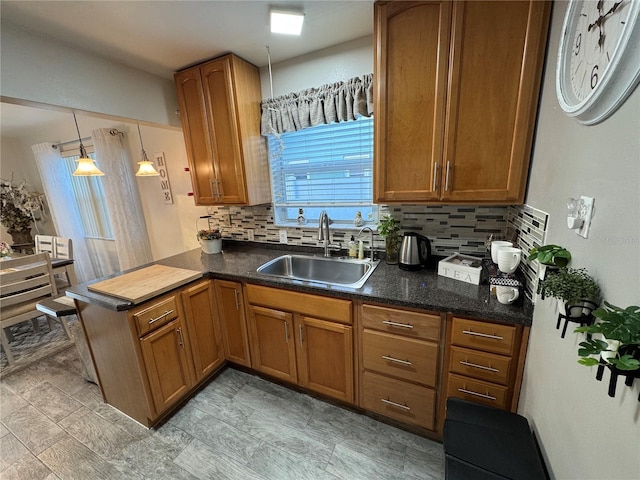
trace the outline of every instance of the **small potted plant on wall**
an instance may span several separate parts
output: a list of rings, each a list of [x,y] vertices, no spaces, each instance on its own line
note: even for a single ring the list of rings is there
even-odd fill
[[[398,233],[400,229],[400,222],[390,215],[386,215],[380,219],[377,228],[381,236],[385,239],[386,261],[389,264],[394,264],[398,263],[399,245],[399,238]]]
[[[566,268],[571,259],[571,255],[569,251],[563,247],[552,244],[532,248],[527,259],[531,261],[537,260],[540,266],[538,270],[539,278],[541,279],[545,278],[547,270],[551,267],[551,269],[556,270],[560,268]]]
[[[586,269],[561,268],[559,270],[552,272],[539,282],[537,292],[542,295],[542,298],[549,297],[557,298],[565,308],[565,315],[569,317],[574,317],[589,316],[593,310],[597,307],[600,293],[600,288],[596,281],[589,275]]]
[[[640,306],[632,306],[622,308],[604,302],[604,307],[596,309],[592,315],[597,318],[593,325],[576,328],[575,332],[587,333],[590,337],[585,341],[580,343],[578,354],[580,358],[579,363],[586,366],[598,365],[602,362],[615,366],[618,370],[629,371],[640,370]],[[590,338],[595,334],[599,334],[603,339]]]
[[[210,228],[198,230],[197,235],[198,240],[204,252],[210,254],[216,254],[221,252],[222,248],[222,236],[219,228]]]

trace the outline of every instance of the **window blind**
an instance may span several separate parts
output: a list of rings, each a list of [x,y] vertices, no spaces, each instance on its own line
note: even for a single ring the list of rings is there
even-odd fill
[[[283,225],[297,223],[299,208],[303,208],[305,217],[311,220],[317,219],[324,208],[335,223],[352,224],[357,210],[365,220],[376,221],[373,217],[377,212],[372,203],[373,193],[372,175],[373,165],[373,118],[362,118],[357,120],[316,126],[294,132],[282,133],[279,139],[272,135],[268,136],[272,187],[276,224]]]

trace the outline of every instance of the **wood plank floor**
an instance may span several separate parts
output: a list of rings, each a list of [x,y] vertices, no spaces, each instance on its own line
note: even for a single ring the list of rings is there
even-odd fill
[[[108,479],[194,479],[355,480],[444,479],[444,453],[440,444],[409,433],[231,368],[225,370],[158,429],[148,430],[102,402],[98,387],[80,377],[80,362],[74,347],[7,377],[0,382],[0,476],[3,480]]]

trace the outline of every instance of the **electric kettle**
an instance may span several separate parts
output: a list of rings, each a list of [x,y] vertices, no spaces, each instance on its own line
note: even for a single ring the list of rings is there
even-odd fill
[[[399,257],[399,268],[406,270],[418,270],[424,267],[431,254],[431,248],[430,243],[427,237],[418,234],[414,232],[406,232],[402,241]]]

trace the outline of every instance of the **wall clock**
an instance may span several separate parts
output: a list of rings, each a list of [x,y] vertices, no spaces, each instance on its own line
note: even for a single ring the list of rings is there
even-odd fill
[[[564,112],[581,123],[588,125],[599,123],[612,114],[625,100],[640,81],[640,0],[571,0],[565,16],[558,54],[556,76],[556,90],[559,103]]]

